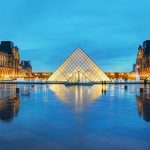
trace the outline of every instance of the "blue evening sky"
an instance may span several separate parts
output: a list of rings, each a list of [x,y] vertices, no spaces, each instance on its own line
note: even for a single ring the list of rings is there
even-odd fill
[[[87,54],[105,71],[132,71],[132,66],[135,61],[138,46],[145,40],[150,38],[150,0],[0,0],[0,41],[5,40],[11,40],[20,48],[21,59],[32,60],[33,71],[54,71],[74,49],[79,46],[86,51]]]

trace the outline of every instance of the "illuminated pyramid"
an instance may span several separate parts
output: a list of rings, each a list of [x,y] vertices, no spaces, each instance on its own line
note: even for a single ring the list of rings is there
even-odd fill
[[[48,80],[48,81],[53,82],[61,82],[78,83],[89,83],[93,82],[93,83],[97,82],[106,81],[110,81],[110,80],[104,72],[94,63],[91,59],[82,49],[78,48],[77,49],[73,51],[73,52],[65,61],[50,77]]]

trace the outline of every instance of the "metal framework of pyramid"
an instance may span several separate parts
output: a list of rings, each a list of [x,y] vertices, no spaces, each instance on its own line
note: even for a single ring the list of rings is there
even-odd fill
[[[53,82],[60,82],[77,83],[93,83],[105,81],[110,81],[110,80],[107,76],[92,60],[81,48],[78,48],[73,51],[73,52],[64,62],[50,77],[48,80],[48,81]]]

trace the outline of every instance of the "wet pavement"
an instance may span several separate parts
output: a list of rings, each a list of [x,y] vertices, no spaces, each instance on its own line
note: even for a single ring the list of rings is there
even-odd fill
[[[71,86],[59,85],[53,84],[55,85],[0,85],[1,92],[6,91],[10,93],[14,92],[16,87],[20,87],[20,94],[13,98],[0,103],[0,150],[75,150],[79,149],[93,150],[110,150],[114,149],[119,150],[150,150],[150,85],[145,86],[143,85],[108,85],[78,86]]]

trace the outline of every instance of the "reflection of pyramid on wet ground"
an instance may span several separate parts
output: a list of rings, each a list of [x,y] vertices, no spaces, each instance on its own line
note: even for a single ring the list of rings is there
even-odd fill
[[[73,101],[77,102],[86,100],[87,101],[93,101],[97,99],[102,96],[105,91],[106,93],[106,91],[108,87],[106,86],[104,86],[100,84],[96,84],[92,86],[66,86],[62,84],[53,84],[49,86],[51,90],[55,92],[56,96],[61,100],[67,102],[71,102],[69,101],[73,102]]]
[[[109,81],[109,79],[105,73],[90,59],[84,51],[79,48],[77,48],[65,61],[51,76],[48,80],[48,81],[55,82],[62,82],[79,83],[85,83],[94,82]]]
[[[49,86],[50,90],[52,90],[54,92],[58,99],[72,107],[76,112],[80,112],[85,110],[89,106],[90,106],[92,102],[98,99],[105,94],[106,94],[107,88],[108,88],[107,85],[95,84],[92,86],[66,86],[63,84],[50,84]]]

